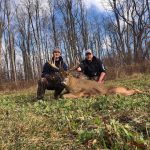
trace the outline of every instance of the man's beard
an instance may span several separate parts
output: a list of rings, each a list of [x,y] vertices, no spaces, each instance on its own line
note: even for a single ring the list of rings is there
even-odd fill
[[[55,57],[54,59],[55,61],[59,61],[59,57]]]

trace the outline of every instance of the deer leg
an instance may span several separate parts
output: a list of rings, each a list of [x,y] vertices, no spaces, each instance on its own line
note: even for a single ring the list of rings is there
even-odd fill
[[[75,93],[71,93],[65,94],[62,96],[64,99],[71,98],[78,98],[82,97],[87,96],[84,92],[79,92]]]
[[[125,96],[129,96],[135,94],[135,91],[133,90],[127,90],[121,93],[119,93]]]
[[[139,93],[144,93],[141,91],[136,89],[136,90],[133,89],[129,90],[123,87],[116,87],[114,88],[110,88],[107,92],[107,94],[122,94],[120,95],[128,96]]]
[[[136,90],[132,89],[131,90],[127,90],[123,95],[128,96],[140,93],[144,93],[142,91],[135,89]]]

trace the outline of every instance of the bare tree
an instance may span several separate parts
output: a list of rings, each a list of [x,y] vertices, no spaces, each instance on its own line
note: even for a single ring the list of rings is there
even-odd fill
[[[54,47],[58,47],[59,43],[58,45],[58,37],[56,29],[56,6],[55,1],[48,0],[50,12],[50,16],[52,29],[54,43]]]
[[[147,14],[147,13],[149,10],[149,6],[147,1],[145,2],[144,0],[140,1],[135,0],[131,1],[130,0],[126,1],[118,2],[116,5],[116,0],[114,0],[112,8],[113,8],[117,20],[122,20],[125,24],[125,29],[123,32],[124,35],[127,35],[126,42],[127,49],[128,53],[128,60],[131,59],[131,46],[129,46],[133,43],[134,62],[138,63],[144,60],[145,59],[143,53],[144,55],[144,53],[146,46],[146,45],[144,46],[145,40],[145,36],[149,34],[149,29],[145,27],[149,24],[149,20],[150,20]],[[121,26],[119,24],[119,23],[117,23],[117,27]],[[120,36],[121,40],[124,38]],[[120,35],[120,31],[118,30],[119,31],[119,35]],[[130,32],[131,33],[133,34],[131,36]],[[126,11],[127,13],[127,14],[125,13]],[[120,21],[116,21],[118,22]],[[129,37],[130,34],[130,38]],[[120,16],[120,19],[119,18]]]
[[[0,3],[0,71],[2,75],[2,41],[3,35],[5,28],[5,15],[4,2],[1,0]],[[0,82],[1,84],[1,80],[2,80],[0,77]]]
[[[10,13],[11,15],[11,10],[10,1],[7,1],[5,0],[5,4],[6,12],[7,21],[8,37],[8,46],[9,58],[10,64],[11,76],[11,80],[15,82],[16,83],[17,83],[17,79],[16,68],[15,59],[15,55],[14,40],[14,35],[12,31],[11,30],[11,23],[10,25],[11,20],[10,20],[11,18]]]
[[[70,64],[73,64],[73,58],[78,54],[77,47],[77,41],[76,28],[76,24],[77,14],[78,14],[76,9],[76,5],[78,5],[71,0],[66,0],[64,1],[57,1],[58,8],[59,8],[62,14],[65,27],[67,28],[65,28],[67,35],[67,39],[69,43],[69,47],[70,46],[68,50],[70,60]],[[74,9],[73,7],[74,5]]]
[[[109,0],[109,4],[112,8],[110,12],[106,14],[100,13],[93,13],[86,8],[84,2],[81,0],[48,0],[46,5],[43,6],[42,0],[26,0],[20,1],[16,5],[13,0],[0,0],[0,69],[1,75],[5,73],[3,81],[15,81],[25,79],[26,81],[35,80],[40,77],[43,65],[45,61],[50,59],[53,47],[59,46],[62,51],[62,55],[68,65],[74,65],[75,59],[81,60],[84,49],[91,48],[96,56],[105,60],[106,64],[119,68],[120,66],[129,65],[134,63],[139,64],[150,60],[149,42],[150,26],[150,9],[148,0]],[[4,44],[4,50],[2,47]]]
[[[80,16],[79,21],[81,33],[83,41],[83,47],[86,49],[88,49],[88,22],[86,16],[87,18],[86,14],[87,16],[85,7],[82,1],[80,0],[79,0],[80,10]]]

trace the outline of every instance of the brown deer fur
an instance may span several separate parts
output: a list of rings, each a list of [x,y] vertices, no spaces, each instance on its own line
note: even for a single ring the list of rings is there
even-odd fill
[[[101,94],[105,95],[114,94],[120,94],[126,96],[132,95],[138,93],[142,93],[142,91],[135,89],[130,89],[130,90],[126,88],[122,87],[106,87],[103,85],[101,85],[95,81],[91,80],[77,78],[70,75],[69,75],[64,79],[63,83],[66,87],[66,88],[69,93],[63,95],[63,98],[78,98],[83,97],[96,96]]]

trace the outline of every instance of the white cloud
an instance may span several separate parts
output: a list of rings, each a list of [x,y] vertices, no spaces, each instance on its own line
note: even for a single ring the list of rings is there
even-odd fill
[[[101,11],[105,11],[107,8],[107,10],[110,9],[109,0],[83,0],[85,4],[86,7],[89,8],[93,6],[94,6],[100,10]]]
[[[89,8],[93,6],[94,6],[101,11],[105,11],[106,9],[110,9],[109,0],[83,0],[83,2],[84,2],[86,7]],[[44,8],[47,8],[48,6],[48,0],[40,0],[40,6]],[[23,2],[27,0],[14,0],[15,3],[18,4]],[[35,0],[33,0],[31,1],[35,2]]]

